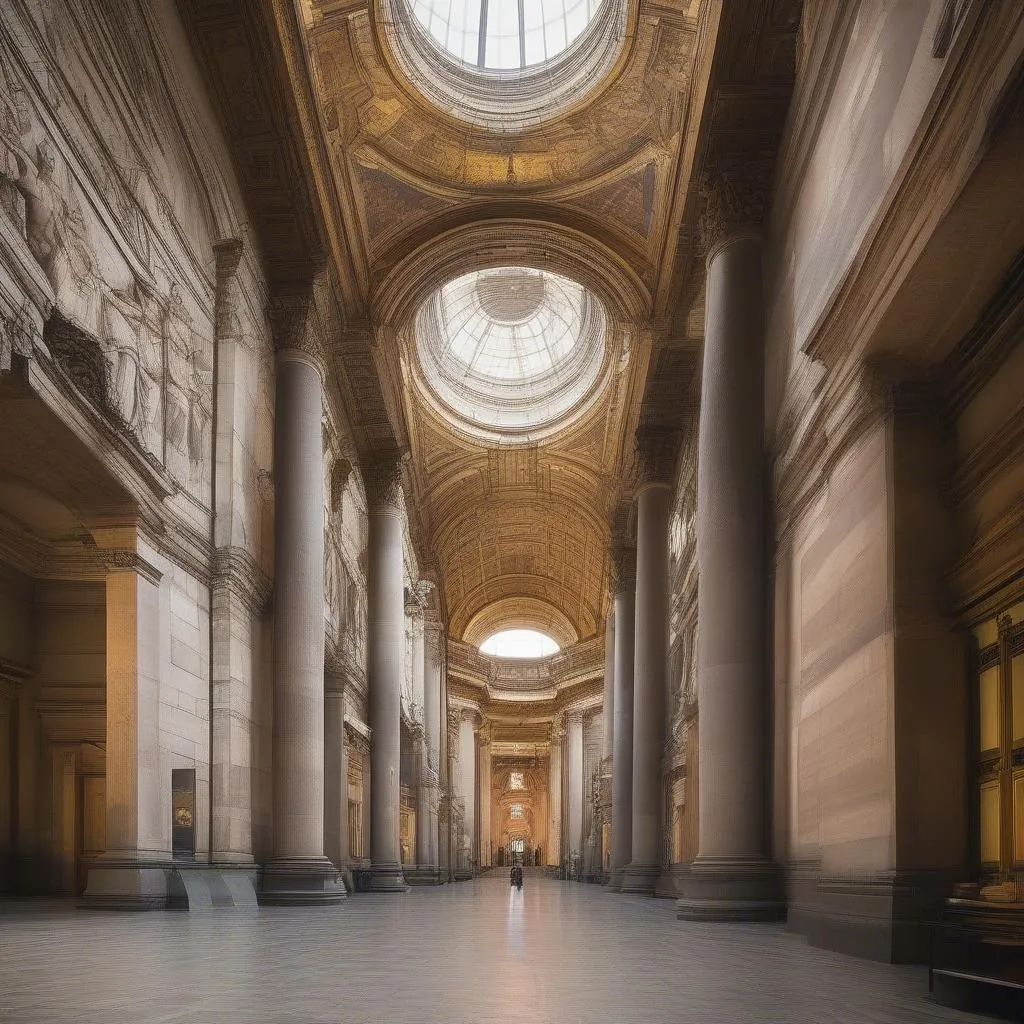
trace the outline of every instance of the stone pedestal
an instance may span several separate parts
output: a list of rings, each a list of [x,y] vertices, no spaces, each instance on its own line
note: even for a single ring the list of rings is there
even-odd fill
[[[615,618],[614,646],[612,739],[613,743],[612,786],[611,860],[609,886],[612,891],[621,891],[624,870],[632,856],[633,696],[635,605],[635,552],[631,548],[620,546],[613,550],[612,562]]]
[[[403,550],[401,466],[397,458],[373,466],[364,474],[369,504],[368,601],[368,660],[369,724],[372,730],[371,767],[371,892],[402,892],[407,889],[402,870],[400,848],[400,739],[401,689],[405,620],[403,581]]]
[[[699,851],[683,880],[683,896],[677,903],[678,916],[691,919],[752,920],[780,917],[784,912],[779,872],[767,855],[767,700],[763,480],[763,350],[761,244],[756,231],[731,230],[714,242],[708,260],[705,338],[699,434],[697,515],[697,553],[700,583],[698,598],[699,635],[697,652],[700,719],[699,768]]]
[[[346,896],[345,888],[336,868],[324,854],[324,777],[325,679],[323,443],[322,439],[323,385],[318,360],[302,349],[290,348],[278,350],[275,428],[276,539],[275,552],[273,762],[273,859],[264,867],[260,900],[263,904],[336,904]]]
[[[644,477],[638,494],[633,733],[632,843],[631,859],[623,874],[622,891],[653,896],[661,868],[661,833],[663,814],[661,764],[663,756],[668,652],[668,528],[672,499],[671,482],[674,436],[660,431],[640,431],[637,440]]]

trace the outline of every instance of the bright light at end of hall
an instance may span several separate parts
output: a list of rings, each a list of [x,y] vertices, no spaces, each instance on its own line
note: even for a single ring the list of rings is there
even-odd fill
[[[552,638],[541,632],[530,629],[510,629],[495,633],[480,645],[481,653],[504,658],[540,658],[552,655],[559,651],[559,646]]]

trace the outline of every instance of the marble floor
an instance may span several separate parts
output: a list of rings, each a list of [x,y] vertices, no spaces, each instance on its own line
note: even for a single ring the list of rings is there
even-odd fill
[[[317,910],[275,908],[252,912],[118,914],[75,910],[72,905],[7,904],[0,907],[0,1022],[15,1024],[291,1024],[409,1022],[552,1024],[672,1024],[718,1022],[967,1022],[986,1020],[929,1003],[925,970],[858,961],[812,948],[779,926],[712,925],[677,922],[671,902],[617,896],[593,886],[529,878],[522,893],[511,890],[504,878],[494,877],[395,896],[357,895],[340,908]]]

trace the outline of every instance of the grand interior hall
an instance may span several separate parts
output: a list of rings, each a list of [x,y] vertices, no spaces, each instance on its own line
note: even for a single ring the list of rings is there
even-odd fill
[[[1017,0],[1,0],[0,5],[0,1021],[12,1024],[309,1024],[313,1022],[965,1022],[1024,1014],[1024,3]]]

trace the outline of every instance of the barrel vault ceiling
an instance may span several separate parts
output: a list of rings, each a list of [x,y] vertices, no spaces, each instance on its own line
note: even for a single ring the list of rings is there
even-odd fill
[[[764,148],[777,142],[791,85],[800,0],[632,0],[623,54],[608,77],[560,117],[519,133],[494,133],[459,122],[432,106],[400,72],[375,18],[376,0],[228,0],[180,0],[230,135],[258,228],[296,248],[296,238],[330,258],[341,330],[333,352],[336,375],[363,459],[390,448],[406,451],[414,526],[440,587],[452,637],[472,639],[484,625],[534,624],[569,642],[601,632],[607,599],[608,547],[614,530],[628,529],[627,507],[636,472],[632,438],[641,420],[671,426],[693,399],[702,328],[702,265],[696,242],[696,186],[708,149]],[[538,445],[494,447],[468,440],[415,396],[409,378],[411,308],[394,297],[416,295],[417,276],[429,272],[435,247],[461,271],[500,260],[502,245],[549,260],[544,268],[574,275],[573,254],[612,292],[632,297],[613,313],[628,352],[597,403],[565,432]],[[269,273],[288,285],[285,261]]]

